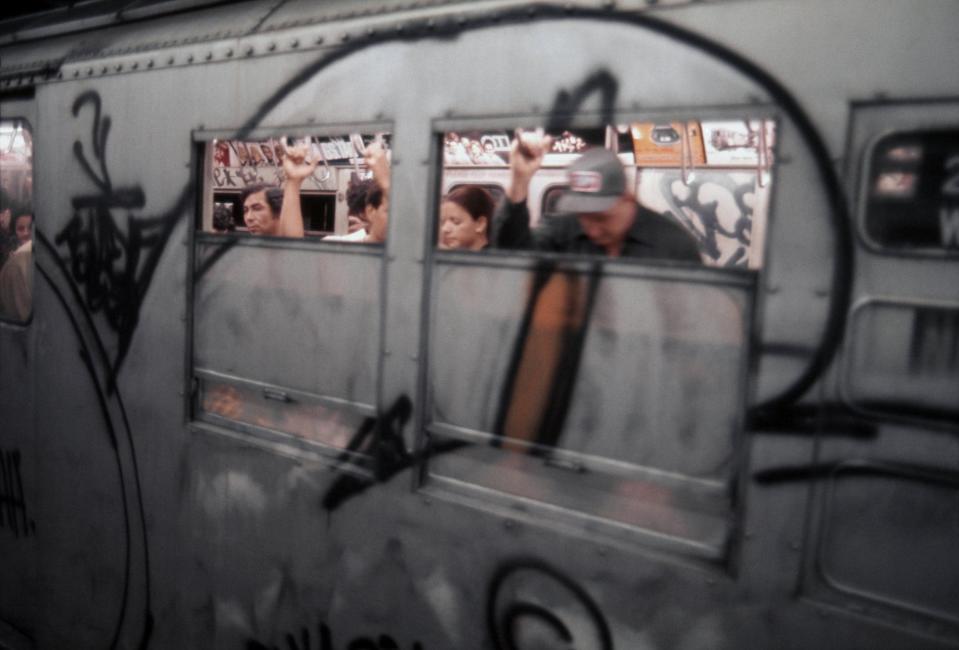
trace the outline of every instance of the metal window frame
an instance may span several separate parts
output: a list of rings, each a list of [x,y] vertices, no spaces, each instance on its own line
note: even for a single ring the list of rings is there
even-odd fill
[[[562,528],[568,531],[598,533],[609,544],[624,544],[633,549],[637,542],[650,551],[682,556],[731,573],[735,571],[742,528],[746,513],[744,499],[748,478],[748,447],[744,424],[751,393],[751,382],[760,356],[759,335],[763,271],[769,264],[769,245],[774,217],[771,211],[767,216],[764,266],[760,270],[695,267],[674,262],[603,259],[604,275],[641,279],[660,279],[749,288],[743,336],[746,349],[739,379],[740,407],[732,437],[734,459],[728,480],[731,493],[729,535],[725,548],[718,549],[577,511],[445,477],[429,476],[429,432],[443,426],[429,421],[426,415],[433,398],[429,391],[429,339],[435,312],[432,284],[436,269],[447,264],[494,268],[532,269],[539,260],[555,260],[560,268],[583,270],[598,259],[594,256],[526,251],[439,251],[434,244],[443,172],[443,136],[447,131],[506,130],[542,127],[548,119],[544,113],[481,116],[445,117],[431,120],[432,148],[428,163],[432,169],[426,205],[431,207],[433,227],[424,228],[424,279],[420,336],[418,392],[420,399],[414,410],[414,451],[421,460],[412,480],[412,489],[424,495],[482,510],[492,510],[509,519],[519,511],[539,525]],[[650,111],[614,111],[614,124],[669,119],[762,119],[774,121],[777,134],[784,128],[781,112],[775,104],[660,108]],[[594,127],[603,120],[598,112],[583,112],[573,115],[569,128]],[[779,155],[775,155],[770,171],[775,192]]]
[[[31,309],[27,319],[22,321],[5,318],[0,315],[0,327],[10,327],[18,329],[28,329],[34,320],[35,310],[35,302],[37,279],[37,256],[35,251],[32,256],[31,263],[33,268],[31,292],[32,300]],[[36,131],[28,118],[17,115],[12,117],[3,116],[0,122],[11,122],[23,124],[30,133],[31,141],[35,138]],[[36,147],[34,146],[31,155],[31,175],[36,186]],[[34,204],[32,212],[34,233],[36,233],[38,225],[36,210]],[[0,106],[4,99],[0,95]],[[11,215],[12,219],[16,219],[16,215]]]
[[[838,388],[840,400],[854,412],[871,419],[917,425],[928,428],[953,430],[959,427],[959,423],[952,422],[947,418],[943,418],[899,413],[872,408],[863,405],[855,398],[856,394],[852,366],[855,346],[847,344],[843,348],[838,364],[839,372]],[[871,295],[859,299],[850,307],[844,337],[845,341],[855,341],[855,328],[861,314],[872,307],[881,306],[905,309],[927,308],[959,310],[959,303],[949,301],[917,299],[877,295]]]
[[[870,189],[870,183],[874,169],[874,155],[877,148],[888,138],[938,130],[955,130],[959,135],[959,122],[939,121],[927,119],[907,126],[887,128],[874,133],[866,140],[860,163],[860,173],[857,185],[855,220],[855,229],[857,237],[863,247],[869,251],[883,256],[944,261],[952,261],[959,260],[959,250],[924,248],[917,249],[895,248],[884,245],[871,237],[866,228]]]
[[[892,460],[853,457],[838,461],[832,466],[817,490],[817,498],[820,504],[810,532],[814,550],[806,556],[802,569],[803,583],[801,590],[803,599],[820,605],[846,608],[871,617],[881,618],[905,629],[912,629],[919,625],[926,634],[951,638],[959,631],[959,616],[950,616],[946,613],[916,605],[893,597],[848,585],[829,573],[824,557],[826,543],[829,536],[829,523],[833,518],[837,481],[844,476],[854,477],[861,476],[883,478],[944,486],[959,492],[959,474],[950,469],[907,464]]]
[[[190,218],[184,245],[188,246],[186,284],[185,351],[182,423],[190,432],[206,434],[210,433],[254,444],[278,453],[322,461],[343,471],[365,478],[371,478],[370,471],[357,464],[367,456],[360,454],[351,454],[344,458],[344,450],[306,439],[292,433],[253,425],[210,414],[204,414],[198,409],[195,378],[198,372],[210,372],[197,366],[194,358],[197,267],[199,247],[210,244],[256,248],[311,251],[315,254],[379,257],[379,345],[374,382],[376,404],[382,399],[382,367],[384,352],[383,322],[386,309],[386,244],[363,245],[344,242],[325,242],[319,238],[258,237],[245,233],[208,233],[199,229],[197,215],[202,213],[206,192],[211,189],[207,182],[207,164],[209,143],[216,139],[238,139],[241,128],[218,127],[191,130],[192,168],[196,184],[194,211]],[[342,122],[307,124],[276,125],[243,132],[242,137],[253,140],[281,136],[325,136],[356,132],[395,132],[395,122],[378,120],[370,122]],[[293,391],[326,403],[362,414],[376,414],[376,405],[348,401],[329,396]],[[246,385],[269,385],[248,378],[230,377],[231,381],[242,382]]]

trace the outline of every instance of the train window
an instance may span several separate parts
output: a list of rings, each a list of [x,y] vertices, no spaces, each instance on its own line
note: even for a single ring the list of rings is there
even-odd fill
[[[590,528],[632,534],[716,560],[725,556],[735,512],[734,495],[756,277],[762,264],[775,124],[767,119],[741,121],[636,123],[579,131],[480,131],[468,141],[486,143],[502,163],[469,163],[461,151],[464,131],[440,134],[443,151],[442,187],[450,187],[445,177],[455,175],[460,186],[470,184],[464,170],[476,168],[477,186],[498,174],[510,200],[510,180],[524,173],[525,224],[511,225],[525,238],[518,247],[497,237],[503,205],[485,246],[463,248],[494,250],[498,254],[465,256],[440,250],[434,256],[430,325],[427,489],[464,491],[483,499],[502,499],[511,505],[588,519]],[[594,217],[620,202],[641,205],[625,212],[652,220],[667,233],[667,254],[651,256],[683,263],[635,264],[649,258],[626,243],[614,251],[583,215]],[[535,230],[558,218],[555,230],[573,242],[569,249],[537,246]],[[440,223],[452,191],[438,199]],[[522,154],[525,171],[509,162]],[[456,248],[453,241],[440,239],[440,248]]]
[[[541,214],[548,215],[558,212],[557,205],[560,198],[569,188],[569,184],[563,184],[550,187],[544,192],[541,204]]]
[[[192,357],[192,410],[195,420],[270,438],[278,436],[319,443],[319,452],[341,453],[375,410],[375,374],[379,352],[380,294],[382,245],[385,240],[389,202],[389,134],[372,130],[368,133],[287,137],[249,141],[211,139],[204,144],[205,184],[195,240]]]
[[[221,233],[231,232],[262,236],[326,239],[330,241],[380,243],[385,240],[388,199],[382,185],[388,184],[388,177],[376,179],[369,162],[375,159],[374,152],[383,151],[384,169],[388,169],[389,134],[345,133],[337,136],[280,137],[257,141],[217,139],[207,144],[206,161],[207,192],[197,226],[202,232]]]
[[[32,160],[33,152],[31,131],[25,120],[3,119],[0,123],[0,319],[21,324],[28,321],[32,312],[33,266],[33,231]]]
[[[959,420],[956,396],[959,390],[959,305],[887,302],[882,300],[869,300],[856,307],[850,323],[851,350],[846,360],[844,389],[847,399],[864,410],[937,419],[952,422]],[[909,377],[909,383],[899,381],[903,377]]]
[[[490,194],[494,204],[498,204],[505,196],[505,189],[500,185],[492,183],[457,183],[450,188],[449,193],[454,192],[462,188],[469,187],[480,187]]]
[[[883,137],[871,148],[865,175],[863,229],[868,241],[888,251],[959,254],[959,129],[896,133]]]
[[[736,121],[642,122],[575,131],[450,131],[442,134],[443,188],[451,188],[439,198],[437,243],[440,249],[482,250],[531,248],[556,252],[586,253],[753,269],[761,268],[771,180],[775,125],[770,119]],[[489,193],[490,186],[502,188],[509,201]]]

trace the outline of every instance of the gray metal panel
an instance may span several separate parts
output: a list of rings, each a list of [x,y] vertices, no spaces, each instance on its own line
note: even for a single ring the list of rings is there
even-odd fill
[[[241,36],[253,31],[270,9],[267,4],[255,2],[241,2],[164,16],[148,21],[135,21],[101,27],[99,18],[71,24],[79,33],[52,36],[46,32],[58,32],[67,26],[40,27],[17,34],[15,41],[2,43],[3,61],[2,68],[4,72],[41,61],[54,62],[154,49]],[[42,39],[31,43],[32,38]],[[16,41],[26,41],[23,45]]]
[[[908,469],[858,463],[839,465],[830,480],[826,513],[818,550],[818,561],[824,577],[837,589],[869,599],[884,602],[948,621],[954,633],[959,633],[959,565],[954,561],[957,529],[959,525],[959,473],[949,479]]]
[[[359,21],[367,17],[399,12],[418,13],[417,10],[430,9],[434,12],[456,10],[455,5],[466,5],[467,10],[472,5],[482,4],[472,0],[452,0],[441,3],[433,2],[412,2],[408,0],[325,0],[321,3],[311,0],[288,0],[279,5],[276,10],[269,15],[262,26],[263,32],[290,26],[325,22],[333,20],[342,21],[348,27],[351,20]],[[495,3],[483,2],[488,6]]]
[[[697,3],[678,11],[662,11],[662,18],[705,35],[756,62],[790,88],[810,114],[836,159],[843,157],[850,101],[880,98],[936,97],[954,93],[959,85],[959,67],[952,64],[959,59],[959,39],[955,39],[955,26],[959,21],[959,4],[951,0],[925,0],[919,5],[905,4],[898,0],[811,0],[804,2],[784,2],[776,0],[753,0],[739,3]],[[892,42],[911,44],[903,48],[889,48]]]
[[[327,245],[322,249],[305,247],[259,246],[255,240],[246,240],[233,247],[197,281],[195,297],[194,367],[367,405],[375,404],[375,371],[379,342],[381,257],[366,251],[354,253]],[[200,258],[216,249],[217,243],[200,244]]]
[[[567,450],[719,482],[728,478],[744,396],[742,382],[748,355],[745,343],[751,311],[748,288],[657,279],[611,276],[601,279],[564,430],[559,435],[557,446]],[[431,324],[430,379],[433,421],[491,433],[499,409],[505,408],[500,399],[524,312],[532,275],[518,269],[439,265],[434,280],[434,316]]]

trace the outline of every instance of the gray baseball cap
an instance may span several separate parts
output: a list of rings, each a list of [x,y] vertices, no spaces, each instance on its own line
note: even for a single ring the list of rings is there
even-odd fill
[[[557,210],[561,212],[582,213],[604,212],[613,206],[626,191],[626,178],[622,163],[614,152],[601,147],[596,147],[586,151],[569,166],[568,173],[570,187],[557,201]]]

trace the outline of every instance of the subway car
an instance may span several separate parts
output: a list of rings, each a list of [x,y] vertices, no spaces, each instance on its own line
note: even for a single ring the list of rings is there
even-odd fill
[[[949,0],[608,0],[124,1],[47,2],[0,20],[0,244],[0,648],[370,650],[937,649],[959,648],[959,4]],[[528,185],[526,227],[547,229],[579,182],[569,168],[593,148],[611,150],[622,167],[626,196],[695,243],[698,262],[497,245],[498,214],[515,200],[516,163],[534,136],[544,148]],[[495,207],[476,219],[479,247],[454,247],[445,232],[444,206],[463,188],[482,188]],[[379,190],[382,232],[352,236],[353,197],[360,186]],[[295,223],[296,237],[257,230],[254,210]],[[309,167],[293,193],[292,151]],[[369,153],[387,161],[388,184]]]

